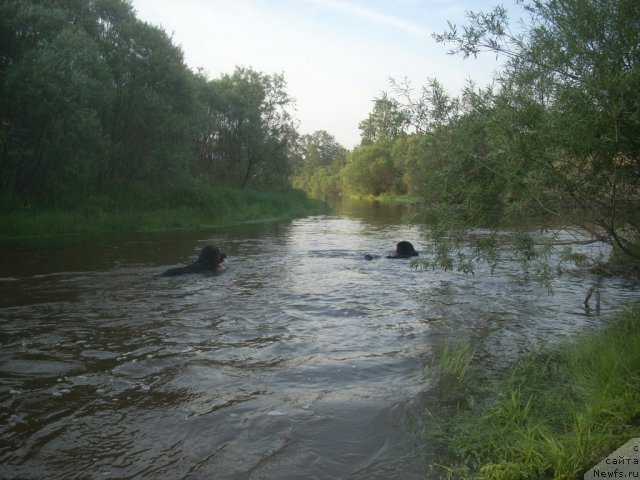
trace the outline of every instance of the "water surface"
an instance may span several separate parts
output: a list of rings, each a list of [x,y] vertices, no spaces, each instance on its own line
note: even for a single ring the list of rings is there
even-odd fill
[[[400,209],[358,203],[341,205],[337,213],[276,224],[253,225],[195,233],[147,235],[70,245],[4,246],[0,254],[0,478],[287,479],[341,479],[438,478],[430,466],[429,445],[416,444],[406,420],[425,406],[423,393],[431,387],[421,370],[449,342],[470,341],[478,351],[474,366],[487,372],[497,371],[519,355],[543,341],[551,342],[606,323],[621,302],[635,298],[635,285],[568,272],[555,284],[553,297],[539,284],[522,281],[508,264],[492,276],[480,268],[474,277],[455,272],[415,272],[407,260],[362,260],[365,253],[385,256],[399,240],[410,239],[421,250],[419,229],[404,224]],[[228,256],[226,273],[208,276],[158,277],[165,268],[190,261],[207,242],[216,242]],[[587,289],[596,282],[602,289],[602,315],[584,311],[582,303]]]

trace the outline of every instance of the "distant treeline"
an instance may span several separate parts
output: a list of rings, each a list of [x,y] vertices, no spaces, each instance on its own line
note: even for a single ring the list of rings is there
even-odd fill
[[[263,74],[250,68],[238,68],[232,73],[211,80],[201,72],[194,72],[185,65],[182,51],[162,29],[140,21],[128,0],[5,0],[0,5],[0,184],[4,205],[32,202],[49,205],[63,199],[82,198],[91,193],[134,184],[156,185],[173,184],[195,177],[234,187],[281,188],[290,186],[291,158],[298,137],[293,120],[287,110],[292,104],[282,74]]]

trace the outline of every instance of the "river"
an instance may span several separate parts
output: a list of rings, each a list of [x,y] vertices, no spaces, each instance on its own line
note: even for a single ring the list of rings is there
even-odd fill
[[[386,256],[399,240],[411,240],[419,251],[424,245],[418,228],[404,223],[400,209],[380,205],[344,202],[333,214],[280,223],[247,225],[202,232],[133,235],[125,240],[101,239],[72,244],[3,245],[0,255],[0,478],[95,479],[402,479],[437,478],[428,447],[411,435],[411,418],[424,407],[424,392],[432,387],[422,368],[450,342],[468,341],[477,349],[473,367],[489,373],[500,370],[513,359],[544,341],[549,343],[607,323],[616,309],[636,296],[636,284],[568,272],[555,282],[553,296],[537,283],[523,281],[508,264],[491,275],[480,266],[475,276],[456,272],[412,270],[408,261],[380,258],[365,262],[364,253]],[[158,277],[165,268],[191,261],[203,244],[216,242],[227,255],[227,272],[210,276]],[[582,304],[588,288],[597,282],[602,292],[602,313],[586,312]]]

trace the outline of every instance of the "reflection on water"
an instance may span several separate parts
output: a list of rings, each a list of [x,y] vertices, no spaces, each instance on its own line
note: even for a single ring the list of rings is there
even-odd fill
[[[522,282],[506,268],[492,277],[480,271],[474,277],[450,272],[416,272],[404,260],[363,261],[364,253],[386,255],[400,239],[410,239],[420,251],[419,230],[403,224],[397,208],[347,203],[340,215],[312,217],[287,223],[235,227],[204,234],[166,234],[70,246],[9,247],[2,250],[0,278],[0,478],[115,478],[268,479],[331,478],[355,479],[424,478],[428,469],[406,437],[403,421],[429,383],[420,374],[425,362],[450,341],[469,340],[478,350],[477,363],[487,372],[495,371],[533,345],[602,324],[620,301],[633,296],[633,287],[612,280],[602,281],[603,316],[587,315],[581,305],[593,278],[568,274],[557,282],[552,298],[541,285]],[[189,261],[208,240],[219,244],[227,255],[228,272],[212,276],[157,277],[167,267]]]

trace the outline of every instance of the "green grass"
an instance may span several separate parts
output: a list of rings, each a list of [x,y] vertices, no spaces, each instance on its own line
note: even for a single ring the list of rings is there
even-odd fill
[[[249,222],[289,219],[326,211],[327,207],[322,202],[308,198],[305,194],[299,191],[272,192],[207,185],[199,182],[156,188],[141,186],[124,189],[114,189],[107,192],[74,199],[61,199],[49,205],[14,205],[0,210],[0,240],[67,235],[87,235],[105,233],[146,232],[174,229],[195,229]]]
[[[463,410],[440,417],[435,439],[451,461],[439,466],[444,478],[508,479],[578,479],[590,468],[630,439],[640,435],[640,309],[624,311],[616,322],[601,332],[593,332],[580,337],[577,342],[564,344],[550,353],[531,355],[518,361],[509,371],[506,377],[492,385],[490,392],[480,396],[482,400],[468,399]],[[430,423],[439,417],[431,412]]]
[[[451,346],[445,345],[443,350],[439,356],[438,362],[434,361],[428,363],[423,372],[428,377],[435,377],[440,384],[452,381],[462,384],[466,382],[469,369],[476,351],[467,343],[459,343]]]
[[[360,200],[364,200],[375,201],[379,202],[383,204],[398,205],[402,206],[419,204],[422,200],[420,197],[408,195],[394,195],[385,193],[377,196],[369,194],[348,194],[347,197]]]

